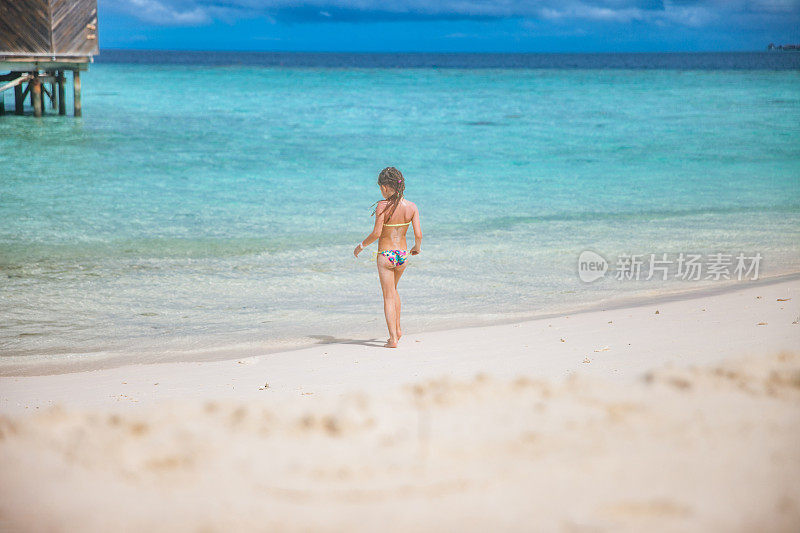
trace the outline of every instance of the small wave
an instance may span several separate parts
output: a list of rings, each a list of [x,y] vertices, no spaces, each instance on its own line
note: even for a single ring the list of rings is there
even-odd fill
[[[94,266],[87,261],[87,257],[93,260],[100,258],[122,260],[140,258],[185,259],[222,258],[273,253],[285,248],[287,239],[271,240],[260,238],[142,238],[134,239],[113,240],[100,242],[40,243],[23,242],[17,243],[0,243],[0,269],[11,270],[24,263],[61,264],[65,262],[77,262],[82,264],[81,269],[90,269]]]
[[[502,229],[521,224],[531,224],[552,222],[597,221],[621,221],[678,218],[708,215],[725,215],[755,213],[783,213],[800,214],[800,205],[787,205],[783,206],[754,206],[704,207],[692,209],[658,209],[634,211],[610,211],[606,212],[592,211],[567,212],[537,215],[502,216],[476,221],[487,229]]]

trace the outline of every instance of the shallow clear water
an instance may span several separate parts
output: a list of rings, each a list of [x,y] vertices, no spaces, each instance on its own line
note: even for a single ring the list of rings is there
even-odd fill
[[[374,179],[382,167],[394,164],[407,175],[407,196],[421,208],[425,237],[422,256],[412,258],[401,285],[407,331],[550,313],[655,292],[695,288],[715,282],[601,280],[587,285],[577,277],[577,255],[590,248],[613,263],[620,253],[761,252],[761,275],[800,271],[800,72],[796,70],[342,68],[124,63],[98,63],[82,76],[84,118],[48,116],[41,120],[10,115],[0,118],[0,351],[10,362],[22,356],[64,357],[68,354],[142,352],[150,359],[176,357],[186,350],[245,343],[258,349],[337,338],[384,336],[382,306],[372,253],[352,259],[352,247],[371,230],[370,205],[379,198]]]

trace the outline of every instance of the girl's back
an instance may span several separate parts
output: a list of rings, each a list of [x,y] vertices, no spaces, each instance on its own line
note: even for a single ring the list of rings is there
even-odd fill
[[[378,245],[379,250],[394,249],[407,249],[406,234],[417,209],[414,203],[403,198],[390,216],[388,220],[384,219],[384,224]],[[387,209],[387,202],[381,202],[379,209]]]
[[[412,220],[417,206],[412,202],[404,198],[400,200],[398,205],[388,220],[384,220],[384,225],[393,224],[406,224]],[[382,209],[385,209],[388,202],[382,200],[381,204],[383,204]]]

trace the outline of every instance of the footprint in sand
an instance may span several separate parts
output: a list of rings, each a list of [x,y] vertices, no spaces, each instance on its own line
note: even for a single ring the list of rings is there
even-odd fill
[[[691,508],[682,504],[668,500],[653,500],[649,501],[634,502],[632,501],[612,504],[603,509],[604,513],[618,518],[642,518],[661,517],[665,518],[674,517],[684,517],[692,514]]]

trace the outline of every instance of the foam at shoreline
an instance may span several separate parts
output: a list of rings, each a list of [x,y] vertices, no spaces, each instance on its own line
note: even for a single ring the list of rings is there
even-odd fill
[[[312,340],[307,338],[290,340],[279,343],[241,343],[221,345],[211,336],[206,343],[201,335],[192,341],[193,349],[182,348],[179,344],[132,351],[119,350],[104,352],[65,354],[61,353],[39,356],[8,356],[0,358],[0,376],[46,375],[106,369],[135,364],[154,364],[158,363],[223,361],[304,349],[317,345],[325,345],[358,340],[346,337],[320,336]],[[537,321],[582,313],[658,304],[677,300],[701,298],[749,288],[758,287],[800,279],[800,273],[790,273],[785,275],[765,277],[755,281],[734,282],[710,284],[699,288],[662,290],[652,294],[622,297],[553,313],[508,315],[480,320],[460,318],[453,319],[443,327],[426,328],[414,333],[419,333],[495,325],[512,324],[528,321]],[[380,338],[363,334],[360,340],[367,341]]]

